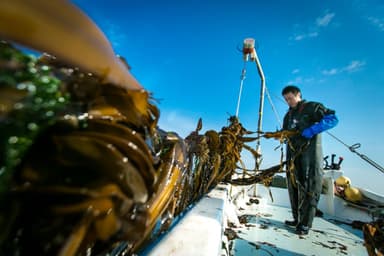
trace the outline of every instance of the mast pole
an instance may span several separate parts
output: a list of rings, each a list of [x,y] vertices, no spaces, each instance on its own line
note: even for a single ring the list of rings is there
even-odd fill
[[[252,38],[245,38],[243,44],[243,56],[244,62],[243,75],[245,75],[245,65],[248,60],[255,62],[261,81],[260,97],[259,108],[258,116],[257,131],[260,134],[262,131],[263,112],[264,106],[264,98],[266,89],[265,84],[265,78],[263,70],[257,54],[255,48],[255,40]],[[256,140],[256,152],[261,156],[261,142],[260,138]],[[259,170],[260,165],[262,160],[260,156],[260,158],[256,159],[255,164],[255,170]],[[255,183],[253,192],[255,197],[257,193],[257,187]],[[239,94],[238,107],[236,113],[236,117],[238,114],[240,100],[240,96]],[[241,94],[243,80],[241,82],[240,92]]]
[[[264,107],[265,85],[265,78],[263,70],[257,54],[255,49],[254,54],[254,58],[258,71],[261,80],[260,99],[259,106],[258,121],[257,132],[260,134],[262,131],[263,111]],[[261,139],[257,140],[256,148],[257,152],[261,151],[261,147],[260,140]]]
[[[255,48],[255,40],[252,38],[246,38],[245,40],[244,38],[243,49],[243,58],[245,63],[249,60],[256,63],[257,70],[261,80],[260,98],[259,107],[258,118],[257,131],[258,133],[262,132],[263,111],[264,107],[265,85],[265,78],[263,70],[257,54]],[[256,151],[261,154],[261,142],[259,138],[256,142]],[[257,169],[258,171],[261,160],[262,159],[259,159],[260,161],[256,161],[256,171]]]

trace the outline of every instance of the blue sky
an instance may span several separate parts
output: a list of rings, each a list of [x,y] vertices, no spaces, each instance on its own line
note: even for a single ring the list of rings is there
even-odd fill
[[[318,101],[335,110],[340,122],[330,132],[348,145],[360,142],[362,146],[358,151],[384,166],[384,160],[382,156],[384,141],[384,107],[381,102],[384,97],[384,2],[379,0],[276,1],[207,0],[175,1],[97,1],[75,0],[75,4],[83,10],[105,33],[117,54],[124,56],[132,68],[131,72],[144,88],[153,93],[161,113],[159,125],[162,129],[176,132],[183,138],[195,129],[199,117],[203,119],[203,130],[213,129],[218,130],[228,124],[227,119],[235,114],[239,92],[241,71],[244,64],[240,49],[244,39],[250,37],[256,40],[256,50],[264,71],[266,84],[279,118],[275,116],[269,101],[265,99],[263,123],[263,131],[273,131],[279,128],[278,119],[282,120],[287,108],[280,93],[285,84],[294,84],[300,87],[306,100]],[[352,180],[352,185],[367,187],[376,192],[384,193],[383,183],[384,174],[368,164],[331,136],[323,134],[324,155],[335,154],[344,157],[343,170]],[[255,63],[246,62],[247,75],[244,82],[239,113],[240,121],[247,130],[253,131],[257,129],[260,83]],[[279,162],[280,152],[273,150],[279,143],[269,140],[262,140],[263,165],[266,167]]]

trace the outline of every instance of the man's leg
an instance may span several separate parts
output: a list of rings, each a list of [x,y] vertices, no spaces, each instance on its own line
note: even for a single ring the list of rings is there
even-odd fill
[[[298,222],[298,203],[297,205],[298,200],[298,196],[297,185],[293,183],[295,182],[294,179],[293,174],[292,176],[290,172],[287,172],[287,184],[290,202],[293,218],[293,220],[291,221],[287,220],[286,222],[285,220],[285,224],[292,226],[296,226]]]

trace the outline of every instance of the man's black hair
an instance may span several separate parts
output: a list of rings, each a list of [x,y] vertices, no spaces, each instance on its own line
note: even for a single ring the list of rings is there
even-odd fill
[[[301,93],[301,91],[297,86],[291,85],[286,86],[284,89],[283,87],[282,93],[283,97],[285,94],[292,93],[294,93],[292,94],[297,95],[297,93]]]

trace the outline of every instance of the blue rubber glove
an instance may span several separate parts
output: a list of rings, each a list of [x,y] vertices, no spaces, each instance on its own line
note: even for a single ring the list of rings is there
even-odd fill
[[[317,123],[303,130],[301,135],[306,138],[309,139],[318,134],[326,130],[330,129],[334,127],[338,124],[338,119],[334,114],[330,114],[325,116]]]

